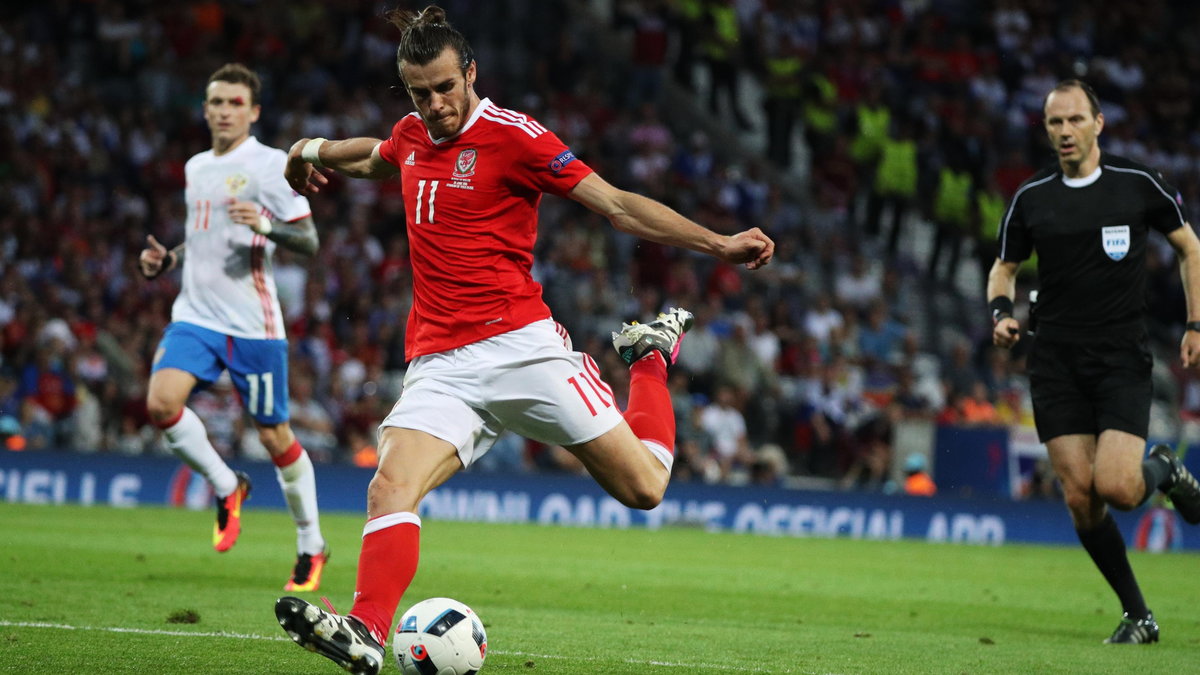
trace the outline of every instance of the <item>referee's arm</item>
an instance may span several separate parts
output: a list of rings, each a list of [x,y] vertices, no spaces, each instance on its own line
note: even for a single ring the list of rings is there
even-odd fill
[[[993,311],[993,344],[1008,349],[1020,339],[1020,324],[1011,314],[1016,291],[1016,280],[1019,263],[1004,260],[997,258],[988,275],[987,292],[990,307]],[[1200,272],[1200,258],[1194,258],[1195,268]],[[996,308],[1002,304],[1008,310],[997,313]],[[1200,334],[1197,334],[1197,347],[1200,348]],[[1200,255],[1200,248],[1195,252]],[[1200,274],[1196,278],[1200,281]],[[1200,301],[1199,294],[1196,301]],[[1189,307],[1191,302],[1189,294]]]
[[[1200,366],[1200,332],[1192,328],[1200,326],[1192,322],[1200,322],[1200,241],[1190,225],[1186,223],[1166,235],[1169,242],[1175,249],[1179,262],[1181,276],[1186,299],[1188,328],[1184,333],[1180,348],[1181,363],[1185,368]]]

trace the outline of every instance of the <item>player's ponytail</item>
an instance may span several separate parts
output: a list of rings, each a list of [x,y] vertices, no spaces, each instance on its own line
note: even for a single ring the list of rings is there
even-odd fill
[[[453,48],[459,56],[459,67],[465,73],[473,59],[472,51],[465,37],[452,27],[447,18],[445,9],[431,5],[418,12],[394,9],[385,13],[384,17],[402,33],[397,51],[397,64],[398,70],[402,63],[424,65],[434,60],[448,47]]]

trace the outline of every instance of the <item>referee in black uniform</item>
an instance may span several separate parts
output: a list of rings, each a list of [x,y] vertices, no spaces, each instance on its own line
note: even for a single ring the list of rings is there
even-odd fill
[[[993,341],[997,346],[1010,347],[1020,339],[1020,326],[1012,314],[1018,264],[1037,250],[1039,293],[1033,314],[1037,333],[1028,361],[1035,421],[1040,441],[1045,443],[1080,540],[1122,603],[1124,617],[1106,643],[1134,644],[1157,642],[1160,629],[1146,605],[1127,558],[1124,540],[1106,505],[1123,510],[1134,509],[1160,488],[1169,495],[1185,521],[1200,523],[1200,486],[1167,446],[1155,446],[1143,461],[1152,395],[1150,354],[1144,321],[1146,284],[1145,261],[1150,229],[1163,233],[1177,253],[1187,299],[1188,322],[1179,353],[1184,367],[1200,366],[1200,242],[1187,221],[1179,194],[1155,171],[1124,158],[1101,153],[1097,140],[1105,122],[1093,90],[1079,79],[1060,82],[1044,99],[1044,125],[1058,161],[1027,180],[1016,192],[1000,225],[1000,253],[989,274],[987,292],[994,323]]]

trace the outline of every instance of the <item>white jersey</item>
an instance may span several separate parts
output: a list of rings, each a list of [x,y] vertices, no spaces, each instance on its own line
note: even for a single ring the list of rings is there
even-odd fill
[[[263,215],[278,221],[291,222],[311,214],[307,198],[292,190],[283,177],[287,153],[262,144],[252,135],[230,152],[217,156],[210,150],[195,155],[187,162],[185,198],[187,203],[186,241],[181,292],[173,305],[172,321],[192,323],[230,336],[257,339],[285,339],[284,323],[272,271],[272,259],[275,243],[244,225],[233,223],[226,209],[233,199],[253,202],[261,207]]]

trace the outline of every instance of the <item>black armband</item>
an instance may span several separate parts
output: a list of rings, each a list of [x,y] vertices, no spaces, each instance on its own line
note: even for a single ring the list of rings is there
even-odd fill
[[[993,323],[997,323],[1001,320],[1012,316],[1014,309],[1014,304],[1012,299],[1006,296],[999,295],[989,301],[989,307],[991,311]]]

